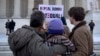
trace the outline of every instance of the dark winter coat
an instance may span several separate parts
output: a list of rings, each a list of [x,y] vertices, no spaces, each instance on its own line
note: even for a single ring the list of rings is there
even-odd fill
[[[11,29],[14,29],[15,25],[15,22],[13,21],[11,21],[9,25],[10,30]]]
[[[5,27],[5,28],[9,28],[10,22],[6,22]]]
[[[43,41],[44,41],[42,37],[41,39],[41,36],[37,34],[34,28],[27,26],[23,26],[23,27],[12,33],[10,35],[8,39],[8,43],[9,41],[10,48],[15,56],[54,56],[56,52],[57,53],[61,54],[66,52],[66,47],[61,45],[57,45],[51,46],[46,45]]]

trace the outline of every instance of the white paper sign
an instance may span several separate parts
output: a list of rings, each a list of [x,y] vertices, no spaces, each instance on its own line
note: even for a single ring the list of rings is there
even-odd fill
[[[42,11],[45,15],[46,19],[54,19],[61,18],[63,15],[64,8],[63,5],[39,5],[39,10]]]

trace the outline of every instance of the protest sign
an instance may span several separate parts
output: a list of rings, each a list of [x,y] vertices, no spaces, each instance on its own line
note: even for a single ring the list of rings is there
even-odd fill
[[[61,18],[63,16],[63,12],[64,10],[63,5],[39,5],[39,10],[42,11],[45,15],[46,19],[50,19]]]

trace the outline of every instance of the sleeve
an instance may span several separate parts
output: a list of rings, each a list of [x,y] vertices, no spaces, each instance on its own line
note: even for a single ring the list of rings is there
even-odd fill
[[[33,39],[32,42],[33,43],[29,45],[32,45],[31,50],[31,54],[32,52],[31,56],[54,56],[56,54],[61,54],[66,52],[66,47],[61,45],[59,45],[49,46],[44,43],[42,38],[40,36],[36,35]]]
[[[76,51],[72,53],[72,56],[84,56],[88,55],[88,40],[87,36],[84,32],[80,31],[76,31],[78,32],[75,32],[74,37],[73,37],[76,49]]]

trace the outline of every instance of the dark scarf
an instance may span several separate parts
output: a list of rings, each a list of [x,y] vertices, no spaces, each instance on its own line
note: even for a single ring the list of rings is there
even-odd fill
[[[82,26],[86,24],[86,21],[83,21],[81,22],[73,28],[71,33],[70,33],[69,37],[71,40],[73,35],[75,31],[75,30]]]

